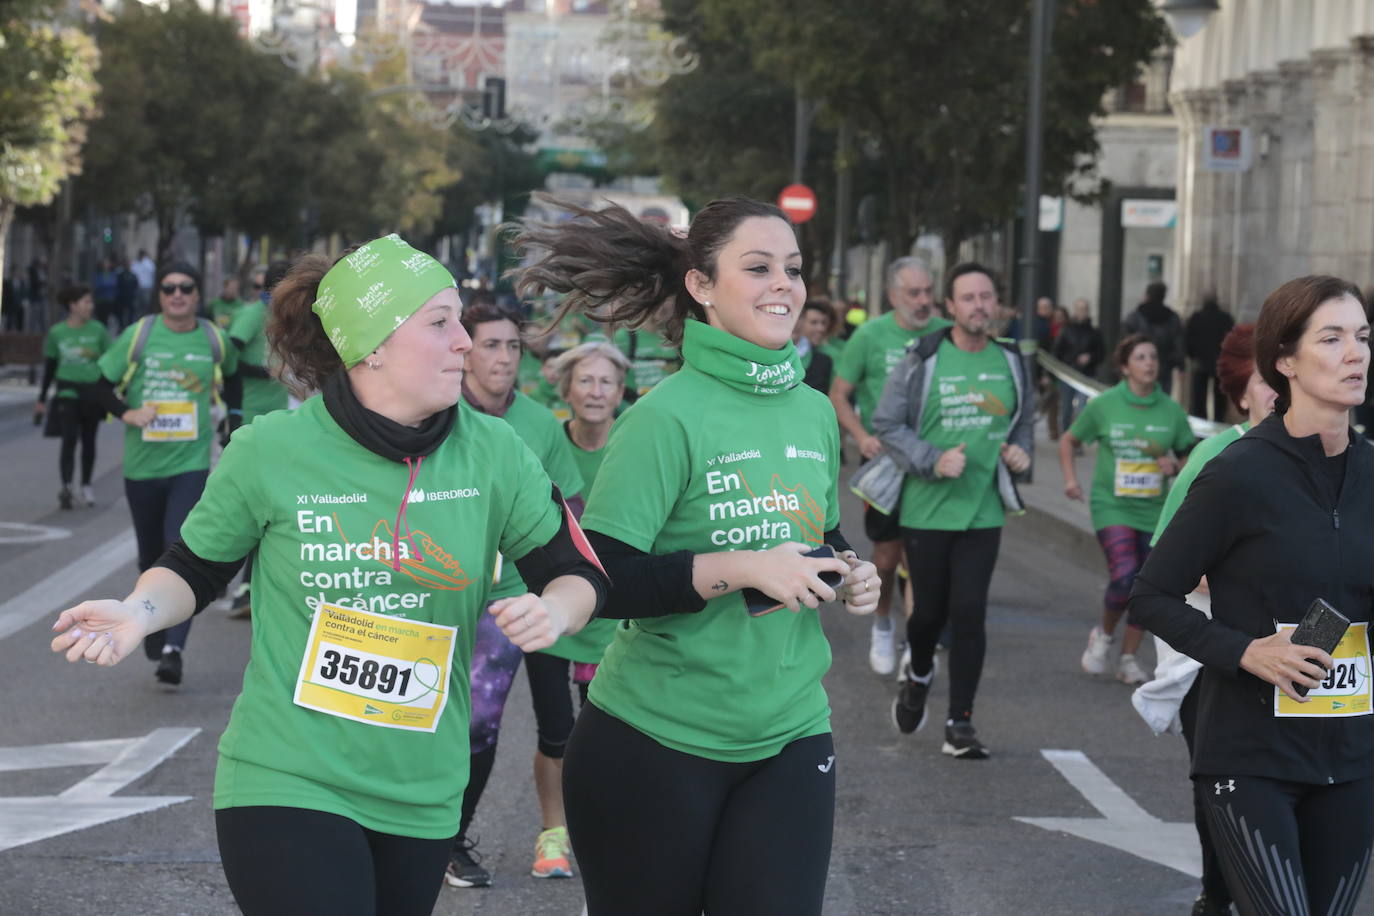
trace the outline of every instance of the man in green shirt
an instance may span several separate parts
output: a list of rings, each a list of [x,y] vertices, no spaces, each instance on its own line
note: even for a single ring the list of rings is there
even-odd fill
[[[852,335],[839,360],[830,389],[830,397],[842,429],[854,438],[864,459],[872,459],[882,451],[882,442],[873,433],[873,414],[891,370],[902,360],[907,348],[915,339],[950,326],[949,321],[937,315],[930,269],[917,257],[902,257],[889,264],[886,274],[886,295],[892,311],[862,324]],[[890,616],[891,599],[898,587],[896,572],[902,552],[896,509],[889,515],[868,507],[865,514],[865,530],[873,544],[873,561],[883,582],[870,639],[870,665],[877,674],[891,674],[895,667],[894,631]],[[857,398],[858,413],[851,404],[851,397]]]
[[[907,632],[911,655],[892,706],[893,722],[902,733],[916,732],[926,721],[926,699],[933,679],[935,644],[947,622],[951,628],[949,712],[942,751],[958,759],[982,760],[989,757],[970,720],[986,646],[985,622],[988,591],[997,556],[1006,510],[1024,511],[1012,477],[1028,470],[1033,443],[1034,399],[1019,350],[992,337],[998,297],[990,270],[969,262],[950,271],[946,304],[954,326],[921,340],[893,371],[874,415],[874,427],[888,456],[907,474],[898,511],[915,601]]]

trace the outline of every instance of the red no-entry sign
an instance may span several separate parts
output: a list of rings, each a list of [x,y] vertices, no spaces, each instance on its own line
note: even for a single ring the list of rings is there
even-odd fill
[[[807,186],[803,184],[793,184],[784,188],[780,193],[778,199],[778,205],[789,217],[795,223],[804,223],[815,215],[817,204],[815,193]]]

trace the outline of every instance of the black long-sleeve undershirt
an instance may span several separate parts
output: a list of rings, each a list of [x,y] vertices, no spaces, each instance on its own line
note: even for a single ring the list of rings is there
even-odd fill
[[[55,357],[50,357],[45,360],[43,373],[38,400],[40,403],[46,401],[49,388],[55,377],[58,364],[58,359]]]
[[[693,565],[696,554],[688,549],[662,555],[648,554],[624,542],[590,530],[587,536],[614,585],[598,616],[611,619],[639,619],[702,611],[707,602],[693,587]],[[839,554],[853,549],[838,528],[825,532],[824,541]]]
[[[114,383],[105,378],[102,378],[87,390],[86,397],[118,419],[131,408],[116,392]],[[243,394],[242,375],[237,372],[223,377],[222,399],[227,408],[232,411],[241,411]]]
[[[240,359],[238,363],[238,374],[247,378],[268,379],[273,378],[266,367],[252,364],[244,361],[241,355],[247,345],[246,341],[236,337],[230,337],[240,353]]]

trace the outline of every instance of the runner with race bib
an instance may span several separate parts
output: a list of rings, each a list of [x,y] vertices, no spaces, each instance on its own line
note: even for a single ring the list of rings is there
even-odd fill
[[[214,801],[221,859],[230,888],[243,913],[430,913],[438,895],[467,777],[470,659],[498,550],[516,565],[532,593],[509,597],[486,610],[521,651],[541,649],[586,622],[609,584],[548,477],[509,425],[459,404],[463,367],[471,341],[460,321],[462,306],[452,275],[436,260],[391,235],[361,246],[332,265],[317,255],[303,257],[273,292],[273,345],[292,379],[323,392],[294,411],[274,411],[235,433],[176,543],[144,574],[124,601],[88,601],[61,614],[52,647],[68,657],[112,666],[130,653],[146,633],[176,624],[207,604],[255,547],[253,650],[219,752]]]
[[[1099,443],[1089,502],[1094,529],[1106,559],[1108,574],[1101,624],[1092,629],[1081,662],[1085,672],[1096,675],[1106,673],[1116,641],[1115,629],[1125,613],[1132,582],[1149,552],[1149,544],[1167,495],[1167,481],[1179,471],[1180,459],[1196,444],[1185,411],[1158,386],[1159,359],[1154,343],[1139,333],[1124,338],[1116,348],[1116,364],[1124,380],[1091,400],[1069,430],[1059,440],[1059,456],[1068,498],[1083,500],[1074,464],[1075,449],[1086,443]],[[1129,619],[1115,676],[1126,684],[1140,684],[1149,678],[1135,657],[1145,631]]]
[[[1348,426],[1349,409],[1363,403],[1370,364],[1369,324],[1359,287],[1334,277],[1311,276],[1288,282],[1267,297],[1255,329],[1255,366],[1278,395],[1274,414],[1256,425],[1203,467],[1136,580],[1129,611],[1149,630],[1203,665],[1192,771],[1226,880],[1241,914],[1321,914],[1349,916],[1356,908],[1374,848],[1374,718],[1370,704],[1368,627],[1374,590],[1374,520],[1367,509],[1374,498],[1374,447]],[[1292,629],[1320,597],[1352,622],[1334,652],[1291,643]],[[1212,618],[1189,606],[1184,599],[1204,575],[1210,588]]]

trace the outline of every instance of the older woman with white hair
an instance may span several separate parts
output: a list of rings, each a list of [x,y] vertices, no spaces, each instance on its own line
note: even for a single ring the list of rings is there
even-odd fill
[[[572,409],[573,417],[565,422],[564,426],[588,493],[600,466],[611,428],[624,397],[626,379],[630,366],[629,360],[617,347],[605,342],[587,342],[560,355],[555,361],[553,369],[559,395]]]

